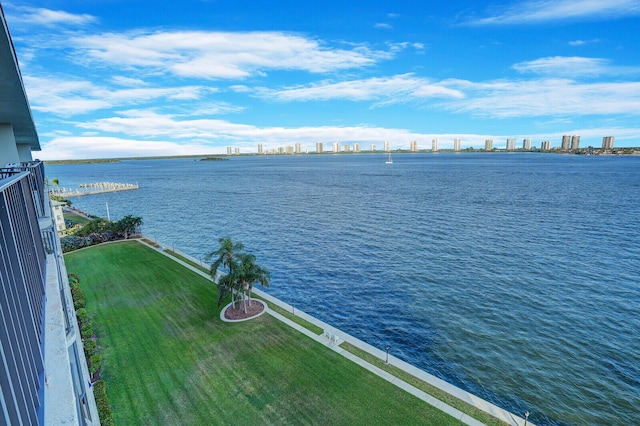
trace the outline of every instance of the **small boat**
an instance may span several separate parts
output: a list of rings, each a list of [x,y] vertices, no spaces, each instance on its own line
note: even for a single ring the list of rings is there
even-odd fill
[[[390,151],[388,154],[388,158],[386,162],[384,163],[387,164],[393,164],[393,160],[392,159]]]

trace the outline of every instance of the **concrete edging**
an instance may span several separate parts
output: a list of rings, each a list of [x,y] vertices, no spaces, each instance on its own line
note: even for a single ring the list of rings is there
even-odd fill
[[[234,320],[229,319],[225,318],[225,314],[227,309],[233,304],[231,302],[222,309],[220,314],[220,318],[223,322],[227,322],[231,323],[248,321],[259,317],[269,311],[268,304],[265,302],[255,299],[251,301],[261,303],[263,306],[263,310],[259,313],[253,316],[246,318]]]

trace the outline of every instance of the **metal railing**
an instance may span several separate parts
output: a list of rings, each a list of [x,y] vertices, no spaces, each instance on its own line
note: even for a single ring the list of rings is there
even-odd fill
[[[3,408],[9,419],[24,423],[37,423],[35,409],[41,404],[38,400],[38,388],[42,387],[41,377],[44,367],[42,349],[46,272],[46,252],[43,242],[38,217],[44,213],[44,179],[40,183],[38,176],[43,176],[42,164],[25,165],[23,170],[14,168],[10,171],[2,168],[0,184],[0,303],[0,338],[3,362],[0,366],[0,375],[8,379],[2,383],[12,389],[22,389],[14,393],[19,399]]]

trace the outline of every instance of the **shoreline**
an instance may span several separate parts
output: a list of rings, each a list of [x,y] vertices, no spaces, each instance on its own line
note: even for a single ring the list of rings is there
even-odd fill
[[[421,369],[379,349],[331,325],[326,323],[287,303],[270,295],[262,290],[255,288],[252,292],[257,296],[306,321],[322,329],[323,334],[316,334],[271,309],[265,309],[266,313],[281,321],[311,338],[355,362],[386,380],[469,425],[481,425],[482,423],[466,414],[440,401],[389,373],[363,360],[340,346],[341,342],[346,342],[381,360],[387,359],[389,365],[396,367],[413,376],[466,403],[510,425],[519,426],[529,425],[536,426],[534,423],[441,379]],[[190,255],[164,244],[156,240],[141,235],[137,241],[159,252],[204,277],[211,279],[208,274],[168,253],[170,251],[188,260],[197,265],[202,263]],[[145,240],[154,242],[157,246],[147,243]]]

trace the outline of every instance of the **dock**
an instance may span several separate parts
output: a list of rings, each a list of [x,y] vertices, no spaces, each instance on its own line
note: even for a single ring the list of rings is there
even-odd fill
[[[105,182],[97,182],[99,183],[80,184],[77,189],[71,188],[50,187],[50,194],[53,195],[65,198],[77,196],[90,195],[104,193],[139,189],[139,185],[136,184]]]

